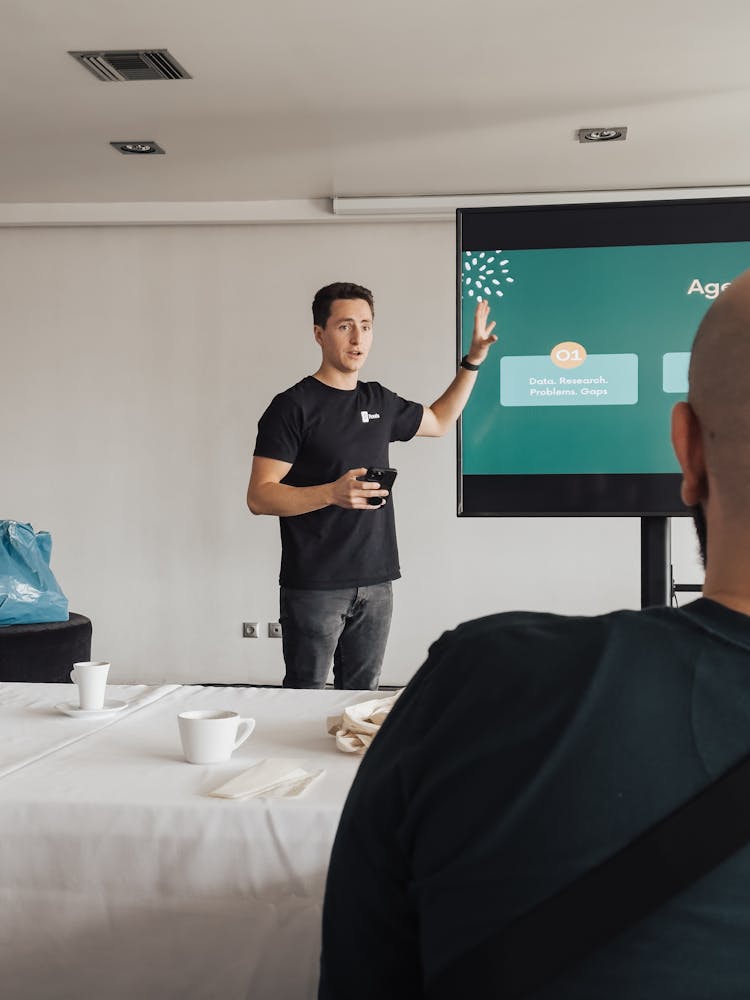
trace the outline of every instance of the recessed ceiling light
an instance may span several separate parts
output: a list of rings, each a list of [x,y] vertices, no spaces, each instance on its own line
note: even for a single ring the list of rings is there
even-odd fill
[[[149,140],[141,140],[137,141],[113,141],[109,144],[122,153],[128,155],[164,154],[165,150],[158,145],[155,141]]]
[[[627,127],[621,126],[616,127],[582,128],[577,130],[577,137],[580,143],[594,142],[618,141],[625,141],[627,134]]]

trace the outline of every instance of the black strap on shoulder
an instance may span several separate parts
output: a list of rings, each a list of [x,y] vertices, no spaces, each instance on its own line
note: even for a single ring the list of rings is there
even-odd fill
[[[532,993],[598,949],[750,842],[750,761],[749,757],[607,860],[464,954],[427,986],[428,1000],[454,1000],[472,990],[493,1000],[514,1000]]]

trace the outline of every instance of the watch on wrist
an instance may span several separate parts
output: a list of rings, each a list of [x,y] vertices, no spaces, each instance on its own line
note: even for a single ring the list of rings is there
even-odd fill
[[[474,372],[479,371],[480,365],[471,363],[468,359],[468,355],[466,355],[461,359],[460,366],[466,370]]]

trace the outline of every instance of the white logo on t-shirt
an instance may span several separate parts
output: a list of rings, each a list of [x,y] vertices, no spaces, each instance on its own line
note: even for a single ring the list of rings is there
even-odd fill
[[[361,413],[361,419],[364,424],[372,420],[380,419],[380,413],[370,413],[364,409]]]

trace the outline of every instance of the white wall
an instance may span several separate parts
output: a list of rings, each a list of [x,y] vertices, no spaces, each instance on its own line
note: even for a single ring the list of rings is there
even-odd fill
[[[430,403],[454,374],[454,229],[450,223],[376,224],[336,225],[0,229],[0,514],[53,532],[52,566],[74,610],[93,619],[93,656],[112,659],[114,682],[281,682],[281,642],[241,639],[240,622],[276,620],[279,547],[277,520],[251,517],[245,506],[245,493],[257,419],[273,394],[318,367],[318,353],[311,334],[310,300],[317,287],[336,279],[365,283],[376,292],[376,339],[364,377],[382,381],[407,397]],[[590,614],[639,603],[639,525],[636,519],[464,519],[455,516],[455,436],[394,445],[391,458],[400,471],[396,501],[403,578],[396,586],[396,611],[382,682],[405,683],[424,658],[428,645],[442,631],[469,617],[519,607]],[[683,583],[701,580],[689,525],[680,521],[674,532],[676,575]]]

